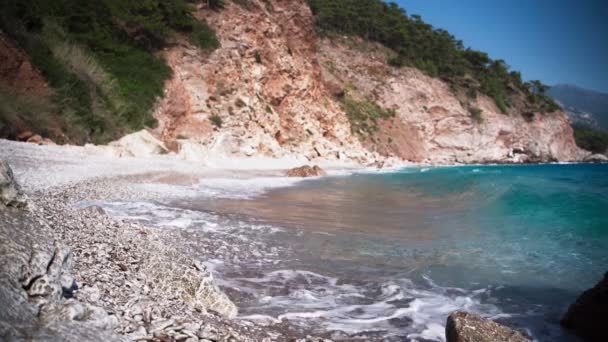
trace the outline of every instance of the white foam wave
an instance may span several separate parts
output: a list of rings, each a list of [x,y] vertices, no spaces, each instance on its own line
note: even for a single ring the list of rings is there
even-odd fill
[[[389,336],[399,336],[444,341],[445,318],[452,312],[458,310],[465,310],[496,318],[508,316],[492,305],[482,304],[480,298],[488,294],[488,289],[480,289],[473,291],[457,288],[442,287],[435,284],[428,277],[424,286],[416,285],[408,279],[394,280],[375,285],[371,284],[362,285],[340,284],[338,279],[303,270],[280,270],[271,272],[258,278],[243,278],[234,280],[233,287],[245,286],[249,291],[256,289],[259,300],[252,309],[254,313],[245,315],[240,318],[267,324],[274,324],[287,320],[318,332],[338,330],[350,334],[358,334],[373,331],[385,333]]]

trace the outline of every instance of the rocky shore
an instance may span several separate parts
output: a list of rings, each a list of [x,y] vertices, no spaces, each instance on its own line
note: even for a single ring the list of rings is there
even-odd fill
[[[102,340],[213,341],[253,341],[276,340],[279,334],[266,329],[262,330],[249,323],[230,319],[236,315],[237,308],[223,292],[214,284],[212,275],[201,261],[192,259],[180,253],[179,246],[173,245],[156,229],[109,218],[100,207],[92,206],[80,209],[70,205],[79,200],[106,197],[113,188],[106,186],[109,182],[96,180],[62,188],[53,188],[31,194],[26,208],[7,207],[0,210],[2,242],[3,276],[2,307],[13,307],[16,311],[3,313],[0,335],[9,339]]]
[[[237,235],[193,232],[165,229],[109,216],[96,202],[139,201],[156,201],[167,195],[132,185],[153,179],[162,180],[170,178],[188,181],[187,175],[165,170],[151,171],[143,168],[141,173],[82,176],[64,175],[53,178],[55,171],[39,170],[34,165],[41,165],[42,160],[31,153],[14,154],[8,156],[17,164],[17,178],[29,180],[25,195],[12,179],[12,173],[6,163],[2,164],[0,219],[0,305],[11,310],[0,310],[0,338],[6,340],[164,341],[330,341],[319,338],[295,336],[287,326],[263,327],[245,320],[234,319],[239,309],[217,285],[206,261],[213,259],[226,260],[255,260],[267,254],[280,255],[281,251],[272,250],[252,240],[247,242],[239,241]],[[508,328],[473,315],[456,313],[447,319],[446,335],[447,341],[467,341],[478,335],[489,337],[478,341],[496,340],[497,336],[507,336],[506,340],[528,340],[525,336]],[[190,239],[192,234],[201,234],[196,240]],[[52,180],[44,187],[44,179]]]

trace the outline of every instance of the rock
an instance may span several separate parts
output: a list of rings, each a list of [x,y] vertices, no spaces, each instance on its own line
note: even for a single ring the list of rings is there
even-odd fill
[[[52,140],[48,138],[44,138],[41,136],[37,134],[35,134],[28,138],[26,142],[31,143],[39,145],[57,145]]]
[[[147,335],[146,329],[142,326],[139,327],[139,328],[130,334],[128,336],[129,339],[133,341],[144,339]]]
[[[0,306],[11,310],[0,310],[0,336],[8,340],[49,341],[119,341],[123,339],[112,334],[110,329],[116,326],[116,317],[106,315],[105,310],[84,304],[70,297],[76,286],[71,272],[72,268],[71,250],[53,240],[51,226],[35,211],[7,208],[0,210],[0,260],[4,260],[0,265]]]
[[[175,321],[171,319],[166,319],[168,320],[162,320],[153,322],[148,331],[153,333],[156,332],[164,330],[169,327],[173,325]]]
[[[83,212],[95,215],[106,215],[106,213],[104,209],[100,206],[96,205],[91,205],[81,209]]]
[[[312,166],[307,165],[300,167],[291,169],[287,171],[287,176],[290,177],[304,177],[325,176],[326,172],[318,166],[316,165]]]
[[[40,135],[36,134],[34,135],[33,135],[26,140],[28,141],[26,142],[40,145],[43,143],[43,139]]]
[[[519,332],[495,322],[483,318],[477,315],[465,312],[454,312],[448,317],[446,327],[446,342],[527,342],[531,340]]]
[[[164,143],[155,137],[150,132],[143,130],[125,136],[118,140],[110,143],[109,146],[117,148],[121,151],[121,155],[130,155],[136,157],[146,157],[154,155],[165,154],[169,152],[168,148],[164,144]]]
[[[16,140],[21,141],[26,141],[34,135],[35,134],[28,130],[27,130],[20,133],[16,136]]]
[[[592,288],[585,291],[578,297],[575,303],[571,305],[566,313],[561,320],[562,326],[575,332],[576,334],[589,341],[608,341],[608,327],[605,326],[608,322],[608,271],[602,280]]]
[[[22,192],[20,187],[14,178],[12,170],[7,162],[0,160],[0,202],[6,206],[23,207],[26,203],[26,198]]]
[[[608,162],[608,157],[605,155],[601,154],[597,153],[599,154],[593,154],[586,157],[584,159],[585,162],[600,163]]]

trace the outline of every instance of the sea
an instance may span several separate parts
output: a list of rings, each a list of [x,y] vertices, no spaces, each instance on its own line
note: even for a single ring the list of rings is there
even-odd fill
[[[282,178],[204,179],[198,184],[170,190],[166,199],[149,202],[108,202],[101,204],[112,215],[183,232],[194,252],[201,237],[233,241],[257,257],[223,259],[219,256],[206,260],[218,283],[240,308],[238,318],[276,327],[293,336],[317,335],[338,340],[417,341],[444,341],[446,317],[455,310],[473,312],[523,331],[538,341],[578,341],[559,326],[560,317],[581,292],[597,283],[608,270],[608,164],[548,164],[527,165],[409,167],[387,172],[344,172],[326,177],[302,180]],[[200,250],[199,256],[209,255],[208,251]]]

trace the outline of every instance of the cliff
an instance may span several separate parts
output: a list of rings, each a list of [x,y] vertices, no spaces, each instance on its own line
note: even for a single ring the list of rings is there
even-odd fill
[[[415,68],[390,66],[388,62],[396,53],[380,44],[335,34],[322,37],[316,33],[313,13],[305,0],[241,0],[225,2],[223,8],[209,8],[206,1],[197,3],[194,15],[201,23],[207,23],[219,41],[219,47],[212,50],[195,46],[190,36],[176,31],[161,49],[145,52],[163,57],[173,74],[165,81],[163,95],[154,107],[155,127],[149,130],[164,143],[162,152],[173,151],[192,161],[208,161],[228,157],[265,157],[361,164],[395,164],[405,161],[436,163],[495,163],[566,161],[582,160],[587,153],[577,148],[569,121],[563,112],[544,113],[532,112],[525,105],[526,95],[515,92],[516,102],[505,114],[492,99],[480,93],[468,96],[446,81],[431,77]],[[8,47],[2,55],[1,83],[28,93],[28,104],[35,93],[44,93],[41,98],[60,99],[61,105],[53,106],[42,116],[43,110],[15,105],[0,108],[0,137],[26,140],[35,133],[61,142],[98,141],[146,126],[146,111],[137,101],[148,103],[151,95],[127,91],[147,77],[145,73],[134,81],[95,61],[96,53],[82,53],[80,59],[65,59],[71,76],[89,84],[91,116],[61,107],[73,103],[62,87],[49,89],[38,70],[28,60],[27,55],[1,33],[0,45]],[[119,142],[112,144],[116,155],[139,154],[126,151]],[[96,100],[122,110],[115,113],[96,105]],[[70,43],[74,51],[82,51],[80,44]],[[120,72],[135,66],[121,66]],[[160,75],[153,82],[162,82]]]
[[[166,87],[165,96],[155,115],[159,122],[156,132],[176,150],[183,146],[191,151],[193,141],[202,160],[207,156],[258,156],[281,157],[293,155],[303,156],[310,160],[318,159],[348,161],[365,164],[390,160],[406,160],[418,162],[444,163],[572,161],[580,159],[582,153],[576,146],[570,124],[564,112],[534,113],[525,118],[518,109],[503,115],[490,98],[478,94],[473,106],[481,110],[481,119],[473,118],[468,105],[441,80],[432,78],[413,68],[393,68],[386,63],[392,52],[379,45],[347,37],[318,38],[314,30],[314,17],[304,0],[289,0],[268,2],[251,0],[246,7],[229,2],[222,11],[211,11],[202,6],[197,12],[198,18],[204,18],[217,33],[221,47],[209,54],[202,53],[184,42],[165,50],[165,55],[174,73]],[[385,117],[363,119],[366,129],[361,129],[344,104],[350,100],[356,106],[371,106],[395,114]]]

